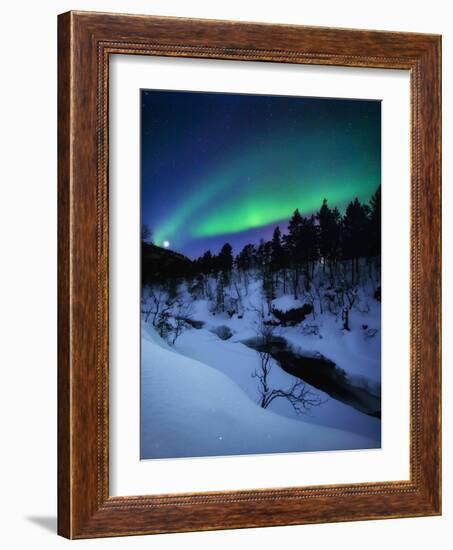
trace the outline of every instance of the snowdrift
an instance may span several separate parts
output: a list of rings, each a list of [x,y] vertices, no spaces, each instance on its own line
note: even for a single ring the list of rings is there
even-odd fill
[[[231,377],[201,361],[180,354],[163,341],[148,324],[142,331],[141,420],[141,459],[153,458],[213,456],[286,452],[376,448],[376,441],[362,435],[321,425],[303,417],[292,419],[261,408]],[[206,338],[216,336],[206,331],[198,331]],[[244,346],[240,353],[254,353]],[[221,354],[218,339],[216,343],[217,354]],[[233,346],[233,343],[219,341],[225,345]],[[230,354],[227,364],[232,365]],[[240,372],[235,376],[244,376]]]

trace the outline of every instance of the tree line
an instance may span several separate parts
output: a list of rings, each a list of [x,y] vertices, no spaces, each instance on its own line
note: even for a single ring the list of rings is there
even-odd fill
[[[276,225],[271,239],[245,245],[236,256],[230,243],[225,243],[217,255],[208,250],[194,261],[172,250],[165,250],[150,243],[150,233],[142,231],[142,271],[144,315],[151,320],[162,336],[172,333],[177,338],[184,323],[190,323],[189,301],[182,295],[180,283],[185,282],[187,290],[194,300],[201,298],[209,300],[213,313],[243,314],[250,283],[259,281],[262,288],[263,306],[267,304],[267,312],[275,317],[275,322],[287,323],[293,321],[289,314],[294,314],[297,323],[311,311],[314,319],[316,310],[321,314],[326,310],[335,315],[341,314],[344,329],[349,330],[349,312],[357,301],[357,291],[360,284],[371,281],[374,298],[380,301],[381,209],[381,190],[380,185],[367,203],[362,203],[356,198],[348,204],[343,215],[324,198],[318,211],[305,217],[296,209],[288,223],[285,234]],[[285,313],[286,318],[281,318],[272,301],[282,294],[292,294],[295,300],[304,299],[304,306]]]
[[[218,255],[213,255],[209,250],[193,262],[193,274],[223,276],[227,281],[233,268],[244,274],[254,269],[261,272],[265,289],[271,294],[275,293],[273,288],[280,280],[284,293],[291,289],[296,299],[301,290],[309,291],[312,282],[315,266],[320,263],[324,272],[334,278],[338,270],[338,263],[349,262],[350,267],[348,271],[351,285],[358,283],[360,275],[359,261],[362,257],[368,264],[370,271],[379,261],[381,250],[381,190],[380,185],[368,204],[362,203],[356,198],[347,205],[343,216],[337,207],[331,208],[325,198],[318,212],[309,216],[301,216],[299,209],[295,210],[288,224],[287,233],[283,234],[278,226],[274,229],[272,239],[268,241],[261,240],[258,244],[247,244],[234,258],[232,247],[228,242],[224,244]],[[301,279],[304,288],[300,289]]]

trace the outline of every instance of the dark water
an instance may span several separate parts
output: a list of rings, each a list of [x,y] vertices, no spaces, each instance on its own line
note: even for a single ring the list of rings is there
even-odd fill
[[[320,355],[309,357],[297,355],[290,349],[283,338],[275,337],[270,341],[264,342],[259,339],[252,339],[242,342],[246,345],[260,352],[267,352],[274,358],[283,370],[327,394],[334,399],[353,407],[357,410],[372,417],[381,418],[381,398],[360,387],[353,384],[345,372],[328,359]]]

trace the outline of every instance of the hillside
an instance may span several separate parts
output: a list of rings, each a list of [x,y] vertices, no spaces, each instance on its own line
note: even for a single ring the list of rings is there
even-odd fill
[[[146,243],[142,242],[142,282],[144,285],[150,283],[164,281],[169,277],[188,276],[192,270],[192,261],[187,257],[182,254],[175,252],[171,250],[162,248],[150,243]]]

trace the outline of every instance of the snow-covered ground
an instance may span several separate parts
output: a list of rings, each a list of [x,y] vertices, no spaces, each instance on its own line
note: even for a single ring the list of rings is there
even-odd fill
[[[238,347],[235,357],[241,359],[234,363],[236,380],[220,371],[220,363],[218,368],[182,355],[179,350],[172,350],[156,333],[148,324],[142,331],[141,425],[141,458],[181,457],[304,451],[375,448],[377,443],[374,439],[360,434],[318,424],[305,418],[291,419],[271,410],[259,407],[251,397],[252,390],[249,384],[249,392],[243,390],[238,383],[239,378],[249,381],[237,368],[253,351],[240,344],[229,343],[230,348]],[[196,331],[208,338],[208,331]],[[222,346],[218,353],[219,358],[225,350]],[[226,358],[223,367],[229,362]],[[228,356],[235,355],[233,350]]]
[[[212,300],[191,296],[186,287],[182,289],[183,300],[190,303],[190,319],[197,322],[197,328],[187,326],[170,345],[159,336],[149,316],[142,327],[141,458],[197,456],[325,450],[379,448],[381,440],[381,419],[363,413],[351,406],[330,397],[322,391],[307,384],[306,388],[319,402],[300,415],[285,397],[275,398],[267,408],[260,407],[260,385],[256,376],[262,365],[262,356],[245,343],[261,334],[264,321],[273,320],[268,310],[264,313],[261,281],[252,279],[243,291],[241,312],[232,315],[213,311]],[[299,356],[324,356],[345,372],[350,383],[380,397],[380,303],[372,299],[369,291],[362,287],[357,307],[352,308],[349,314],[350,331],[344,330],[341,317],[330,312],[317,310],[296,326],[272,326],[272,336],[284,339],[289,349]],[[287,390],[298,380],[284,370],[272,357],[267,382],[270,389]],[[301,306],[306,302],[282,293],[271,305],[282,311]]]
[[[289,327],[279,327],[274,331],[276,336],[284,337],[292,346],[295,352],[302,355],[320,353],[332,361],[350,375],[365,379],[374,386],[379,386],[381,378],[381,343],[379,333],[374,337],[369,337],[363,327],[380,329],[380,303],[369,300],[367,304],[370,310],[365,313],[353,309],[350,315],[350,331],[343,331],[340,319],[330,314],[316,315],[314,320],[310,314],[302,325],[316,325],[319,329],[319,334],[301,334],[301,326]],[[198,300],[194,302],[192,318],[205,322],[207,327],[228,326],[233,332],[232,341],[243,341],[249,338],[256,337],[259,323],[257,308],[260,301],[260,284],[255,282],[249,286],[249,292],[245,299],[245,306],[242,319],[236,315],[230,318],[228,314],[211,314],[208,300]],[[295,300],[291,295],[285,295],[272,301],[274,306],[284,311],[294,307],[301,307],[304,302],[300,300]],[[196,336],[191,332],[191,338]]]

